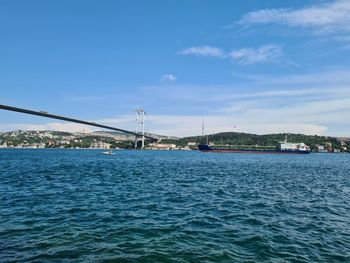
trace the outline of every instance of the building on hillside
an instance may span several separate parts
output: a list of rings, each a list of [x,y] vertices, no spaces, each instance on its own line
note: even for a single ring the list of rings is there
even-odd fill
[[[110,144],[108,143],[106,143],[102,141],[97,141],[99,142],[93,142],[90,147],[90,148],[97,149],[110,149]]]
[[[327,151],[327,149],[325,149],[324,145],[315,145],[317,152],[324,153],[328,152]]]
[[[189,146],[185,146],[179,149],[182,150],[187,151],[188,149],[188,151],[192,150]]]
[[[164,144],[154,143],[150,143],[149,146],[151,149],[156,150],[176,150],[178,149],[176,145],[174,144]]]
[[[45,143],[35,143],[31,145],[31,148],[45,148]]]

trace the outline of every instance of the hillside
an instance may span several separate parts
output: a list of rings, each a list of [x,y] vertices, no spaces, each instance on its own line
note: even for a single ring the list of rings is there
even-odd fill
[[[14,131],[0,133],[0,148],[14,148],[12,147],[21,148],[103,148],[107,147],[116,148],[134,148],[134,140],[136,136],[118,132],[104,131],[96,131],[89,133],[75,133],[55,131],[25,131],[20,130]],[[146,133],[146,135],[153,136],[159,139],[176,139],[178,137],[158,135]]]
[[[54,131],[13,131],[0,134],[0,147],[3,148],[11,147],[26,148],[95,148],[94,144],[101,142],[109,144],[113,148],[117,147],[124,148],[128,148],[132,147],[133,136],[115,132],[104,132],[100,131],[89,133],[74,133]]]
[[[265,146],[278,146],[280,141],[284,141],[286,134],[277,134],[259,135],[246,133],[230,132],[224,132],[211,135],[199,136],[195,136],[182,138],[175,140],[162,140],[163,143],[173,143],[179,146],[184,146],[191,142],[202,143],[206,143],[208,141],[217,145],[221,145],[225,144],[232,145],[246,145],[252,146],[256,145]],[[288,134],[288,142],[303,142],[311,147],[312,150],[316,150],[317,145],[321,145],[326,148],[343,149],[350,149],[350,143],[348,139],[341,140],[335,137],[319,136],[315,135],[293,134]]]

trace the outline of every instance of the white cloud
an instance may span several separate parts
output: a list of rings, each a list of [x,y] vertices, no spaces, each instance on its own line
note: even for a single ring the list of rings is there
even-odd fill
[[[176,76],[172,74],[163,74],[162,78],[160,79],[163,81],[174,81],[176,80]]]
[[[147,97],[148,105],[152,105],[152,112],[164,112],[164,104],[172,105],[171,109],[166,109],[169,114],[154,114],[147,115],[146,124],[146,130],[153,133],[180,136],[188,136],[201,134],[202,119],[205,118],[206,133],[229,131],[236,131],[262,134],[267,133],[285,132],[340,136],[349,136],[350,118],[350,71],[337,69],[317,73],[279,76],[263,75],[245,75],[243,81],[230,85],[218,86],[185,86],[175,85],[170,88],[166,85],[154,87],[148,87],[144,90],[139,89],[140,97]],[[76,124],[63,123],[29,124],[7,124],[3,120],[0,126],[1,131],[28,129],[76,131],[90,130],[90,127]],[[114,126],[131,131],[135,130],[135,117],[132,113],[127,115],[109,116],[110,118],[93,120],[94,122]],[[165,103],[158,107],[159,101]],[[155,94],[149,98],[148,94]]]
[[[336,98],[332,98],[329,93],[325,97],[312,100],[306,102],[292,97],[288,98],[289,102],[279,101],[274,97],[278,94],[286,95],[286,93],[275,91],[268,92],[259,94],[263,96],[252,100],[247,92],[245,99],[233,102],[226,107],[208,114],[194,115],[195,114],[181,115],[151,115],[147,116],[146,125],[146,130],[152,133],[180,136],[186,136],[197,135],[201,133],[201,129],[202,119],[205,119],[206,133],[212,133],[234,131],[263,134],[272,133],[281,133],[283,132],[324,135],[327,133],[330,135],[347,136],[347,130],[339,129],[340,126],[349,127],[350,123],[350,99],[342,98],[341,94]],[[108,120],[110,125],[124,126],[123,128],[132,130],[134,125],[133,115],[130,115]],[[295,92],[290,96],[308,96],[312,97],[317,94],[317,90],[311,90],[299,93]],[[274,102],[280,103],[277,106]]]
[[[233,60],[239,64],[246,65],[254,64],[259,63],[265,63],[278,62],[282,59],[283,55],[282,48],[276,45],[266,45],[256,49],[251,48],[247,48],[230,51],[229,55]]]
[[[146,122],[146,126],[152,123],[153,130],[146,129],[146,131],[163,135],[184,136],[191,136],[201,134],[202,120],[205,119],[205,133],[209,134],[221,132],[226,132],[230,131],[243,132],[262,134],[287,132],[292,133],[314,134],[323,135],[327,130],[327,126],[310,123],[305,123],[301,121],[297,122],[271,122],[268,120],[262,121],[261,118],[247,119],[229,115],[217,114],[219,115],[205,115],[201,116],[193,115],[156,115],[150,116]],[[93,130],[86,128],[77,128],[66,126],[58,126],[51,123],[41,124],[3,124],[0,125],[0,131],[23,130],[51,130],[73,132],[89,132]],[[130,124],[129,130],[134,130]],[[110,119],[110,123],[114,123],[112,119]],[[132,115],[127,118],[130,119]]]
[[[281,100],[294,101],[297,99],[305,100],[323,97],[324,99],[350,97],[350,71],[344,70],[335,70],[333,71],[322,71],[318,73],[302,74],[294,74],[278,76],[274,75],[237,75],[237,83],[228,85],[178,85],[174,86],[170,89],[166,86],[150,86],[142,87],[143,93],[156,93],[159,99],[164,101],[168,99],[176,100],[184,102],[196,103],[220,102],[222,103],[230,101],[249,101],[261,98],[265,98],[269,99],[273,98]],[[201,90],[206,92],[197,92]]]
[[[177,86],[171,89],[174,93],[168,94],[169,89],[155,86],[153,92],[157,93],[163,101],[174,100],[187,106],[192,105],[199,108],[193,110],[203,112],[196,116],[150,116],[157,117],[154,127],[155,131],[165,134],[173,134],[178,136],[196,134],[200,134],[201,119],[205,117],[208,131],[215,132],[233,130],[233,122],[240,131],[255,133],[286,132],[313,134],[324,134],[338,136],[349,136],[350,117],[350,71],[337,69],[328,71],[322,71],[318,73],[279,76],[263,75],[244,76],[243,82],[238,82],[232,85],[216,86]],[[200,89],[206,92],[198,92]]]
[[[269,102],[270,99],[280,93],[278,91],[271,92],[261,93],[262,97],[260,97],[256,100],[251,100],[248,92],[245,100],[234,102],[226,107],[216,111],[215,114],[206,114],[196,115],[192,114],[184,115],[148,115],[146,121],[146,131],[158,134],[180,136],[189,136],[201,134],[202,119],[205,119],[206,133],[210,134],[212,133],[232,131],[262,134],[287,132],[292,133],[296,133],[324,135],[330,131],[330,135],[347,136],[347,130],[329,129],[333,126],[341,125],[347,127],[350,125],[350,99],[342,98],[340,93],[339,98],[323,98],[306,102],[301,102],[297,100],[291,99],[292,103],[286,103],[286,105],[277,107]],[[16,129],[29,130],[53,130],[77,132],[89,132],[95,130],[87,126],[76,124],[56,123],[36,124],[10,124],[2,123],[0,126],[0,131],[18,130]],[[98,123],[102,123],[133,131],[135,127],[134,115],[124,115],[112,118],[99,120],[94,121]],[[311,97],[314,94],[310,92]],[[282,91],[280,94],[285,95]]]
[[[319,33],[333,33],[342,31],[349,32],[350,30],[350,1],[346,0],[338,0],[327,3],[316,5],[294,10],[290,9],[266,9],[255,11],[245,14],[239,22],[240,25],[259,24],[266,24],[273,23],[297,27],[311,28]]]
[[[209,46],[201,47],[195,47],[187,48],[177,53],[179,54],[184,55],[206,56],[221,58],[229,58],[233,61],[239,64],[244,65],[250,65],[260,63],[267,63],[280,62],[283,57],[283,52],[281,47],[277,45],[269,44],[270,45],[265,45],[258,48],[245,48],[233,50],[229,52],[226,52],[221,49],[214,47],[207,47]]]
[[[182,50],[178,52],[178,54],[183,55],[191,55],[200,56],[219,57],[223,57],[224,55],[223,51],[220,48],[208,46],[199,46],[195,47],[190,47]]]
[[[207,134],[232,131],[263,134],[288,132],[292,133],[315,134],[322,135],[328,130],[326,126],[317,124],[302,122],[302,120],[295,122],[270,122],[269,120],[261,118],[247,119],[238,116],[228,115],[187,116],[161,115],[149,117],[153,124],[157,126],[157,132],[161,134],[168,134],[179,136],[188,136],[201,134],[202,120],[203,118],[205,121],[205,133]]]

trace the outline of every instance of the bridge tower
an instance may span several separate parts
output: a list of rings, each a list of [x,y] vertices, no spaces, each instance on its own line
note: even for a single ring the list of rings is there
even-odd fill
[[[135,110],[136,114],[136,133],[138,133],[139,129],[141,133],[142,131],[142,145],[141,149],[145,148],[144,147],[145,136],[145,120],[146,112],[141,108]],[[138,140],[137,135],[135,138],[135,148],[137,148],[137,144]]]

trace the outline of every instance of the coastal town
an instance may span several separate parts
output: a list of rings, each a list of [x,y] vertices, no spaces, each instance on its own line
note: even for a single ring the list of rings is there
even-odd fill
[[[86,133],[75,133],[55,131],[28,131],[18,130],[8,132],[0,133],[0,148],[22,148],[37,149],[50,148],[73,149],[135,149],[135,140],[134,136],[117,132],[97,131]],[[221,133],[204,137],[199,136],[180,138],[172,136],[158,136],[159,142],[147,142],[144,149],[151,150],[197,150],[197,146],[204,140],[210,140],[210,145],[224,145],[257,146],[257,139],[260,145],[270,145],[272,140],[278,142],[276,135],[257,135],[231,132],[233,133]],[[313,152],[326,153],[344,153],[349,152],[350,146],[350,138],[346,137],[330,137],[299,135],[293,135],[295,139],[305,141],[310,145]]]
[[[130,149],[134,148],[134,137],[129,135],[115,132],[107,132],[99,131],[88,133],[74,133],[54,131],[25,131],[20,130],[16,131],[6,132],[0,134],[0,148],[28,148],[32,149],[53,148],[62,148],[67,149],[71,148],[76,149]],[[151,143],[147,144],[147,149],[154,150],[190,150],[198,145],[194,142],[187,145],[188,146],[180,147],[173,143]],[[177,139],[176,137],[158,136],[162,139]]]

